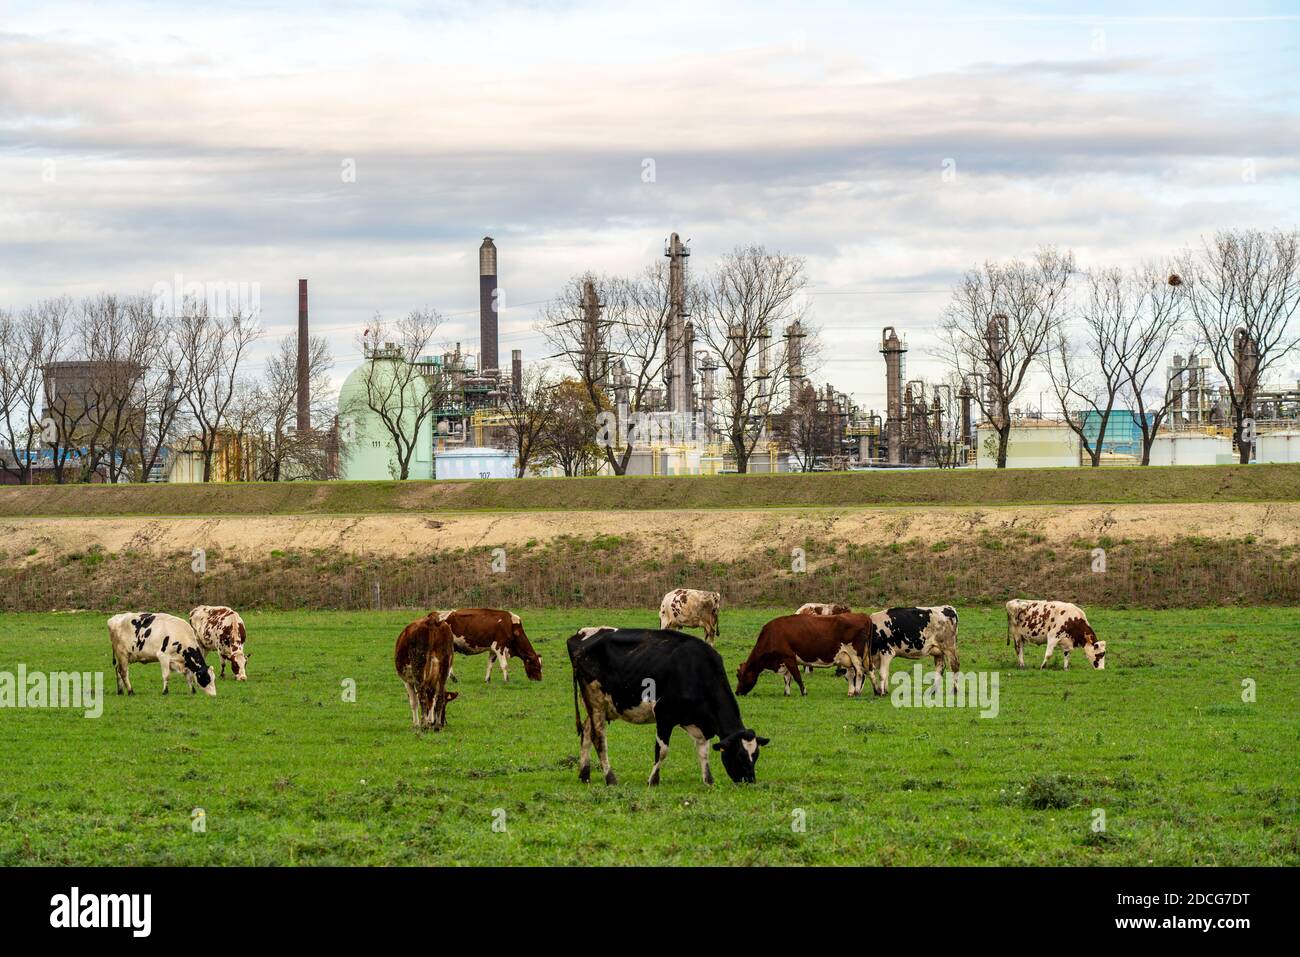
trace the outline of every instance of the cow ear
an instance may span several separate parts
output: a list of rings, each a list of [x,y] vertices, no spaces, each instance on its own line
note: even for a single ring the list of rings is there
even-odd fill
[[[761,747],[766,746],[770,743],[770,739],[765,737],[760,736],[756,736],[756,740],[757,744]]]
[[[719,752],[723,750],[723,743],[720,741],[713,744],[713,749]]]

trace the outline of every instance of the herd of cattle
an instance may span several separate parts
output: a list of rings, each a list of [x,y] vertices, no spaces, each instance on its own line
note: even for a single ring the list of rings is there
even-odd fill
[[[892,659],[934,659],[936,686],[946,670],[955,687],[960,668],[957,648],[958,616],[953,606],[899,607],[863,615],[842,604],[809,603],[764,625],[749,656],[737,667],[734,694],[714,642],[719,633],[721,598],[716,592],[677,588],[663,597],[659,630],[605,626],[583,627],[566,641],[572,669],[576,731],[580,739],[580,781],[589,781],[594,747],[607,784],[617,783],[608,758],[606,731],[609,721],[656,725],[655,753],[649,783],[657,785],[673,729],[681,727],[694,742],[704,782],[710,785],[709,741],[734,782],[753,781],[760,748],[769,742],[744,725],[736,697],[747,695],[765,670],[781,676],[788,696],[793,681],[806,696],[803,673],[832,666],[845,676],[850,697],[859,696],[868,677],[875,695],[887,694]],[[519,616],[503,610],[475,608],[433,611],[402,629],[395,646],[395,667],[406,688],[414,728],[440,730],[446,725],[446,705],[459,696],[446,685],[456,681],[454,655],[488,655],[484,682],[490,682],[494,664],[508,682],[510,659],[521,659],[528,679],[542,679],[542,659],[529,641]],[[223,606],[198,606],[185,619],[162,613],[120,613],[108,621],[119,694],[133,694],[128,665],[137,662],[158,662],[166,695],[171,672],[183,673],[192,692],[216,695],[216,674],[202,652],[219,652],[222,677],[229,662],[236,680],[247,680],[246,628],[237,611]],[[1105,668],[1106,642],[1098,639],[1081,608],[1062,601],[1008,600],[1008,644],[1014,644],[1018,665],[1023,668],[1025,643],[1047,645],[1041,668],[1045,668],[1058,647],[1068,670],[1070,652],[1079,647],[1093,668]],[[681,633],[681,628],[703,628],[706,641]]]

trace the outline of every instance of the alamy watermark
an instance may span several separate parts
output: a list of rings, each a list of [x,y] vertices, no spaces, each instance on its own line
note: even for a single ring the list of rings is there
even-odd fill
[[[940,682],[932,675],[927,678],[923,665],[917,662],[910,672],[900,671],[890,674],[891,702],[897,708],[979,708],[981,718],[995,718],[999,712],[999,672],[972,671],[953,673],[950,680]]]
[[[86,718],[97,718],[102,715],[104,699],[104,672],[53,672],[29,671],[20,663],[16,672],[0,671],[0,708],[29,708],[33,709],[60,708],[82,710]]]
[[[188,302],[204,305],[209,316],[219,319],[254,316],[260,313],[260,282],[219,281],[187,282],[179,272],[172,281],[161,281],[154,284],[151,291],[153,314],[160,318],[180,316],[184,311]]]

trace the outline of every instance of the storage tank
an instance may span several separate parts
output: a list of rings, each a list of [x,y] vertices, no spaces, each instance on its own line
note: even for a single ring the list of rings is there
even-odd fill
[[[1300,462],[1300,429],[1276,432],[1262,433],[1257,437],[1256,452],[1256,461],[1262,463],[1293,463]]]
[[[435,478],[440,479],[460,479],[515,478],[515,455],[511,451],[487,447],[465,447],[439,451],[435,454]]]
[[[1231,441],[1223,437],[1199,433],[1158,434],[1152,444],[1150,459],[1151,465],[1212,465],[1235,461]]]
[[[1052,420],[1024,420],[1013,423],[1008,439],[1007,468],[1077,467],[1081,464],[1081,444],[1078,436],[1068,424]],[[978,468],[996,468],[997,433],[988,422],[979,424],[977,432],[977,455],[976,464]]]

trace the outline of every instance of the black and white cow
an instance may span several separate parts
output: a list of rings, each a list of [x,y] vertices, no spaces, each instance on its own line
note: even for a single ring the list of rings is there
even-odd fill
[[[137,662],[158,662],[161,668],[164,694],[168,694],[168,680],[171,672],[184,673],[192,693],[201,687],[208,696],[216,696],[216,673],[205,661],[198,639],[189,623],[178,617],[166,614],[128,612],[114,616],[107,621],[117,677],[118,694],[134,694],[129,675],[129,664]]]
[[[891,608],[871,615],[872,626],[869,646],[871,671],[877,696],[887,694],[890,665],[894,657],[916,659],[932,656],[935,664],[935,681],[937,687],[942,679],[942,670],[945,666],[956,688],[959,668],[957,648],[958,614],[951,605],[940,606]]]
[[[728,776],[737,783],[753,782],[760,748],[770,742],[745,726],[718,652],[699,638],[668,630],[584,628],[568,639],[567,647],[573,669],[575,721],[581,744],[579,780],[586,782],[590,779],[590,751],[595,744],[607,785],[618,783],[608,759],[607,722],[621,719],[633,724],[656,724],[655,749],[649,784],[657,786],[673,728],[682,727],[694,741],[704,784],[713,784],[709,761],[709,742],[715,736],[721,739],[712,747],[720,753]],[[580,696],[588,714],[584,721],[579,709]]]

